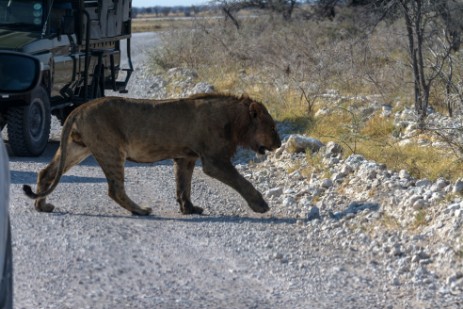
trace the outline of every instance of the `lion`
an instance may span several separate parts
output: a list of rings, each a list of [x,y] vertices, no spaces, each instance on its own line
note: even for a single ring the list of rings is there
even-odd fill
[[[103,97],[77,107],[68,117],[64,123],[59,147],[49,165],[39,172],[37,180],[37,193],[33,192],[30,186],[24,184],[23,189],[26,195],[35,200],[35,208],[40,212],[52,212],[54,208],[53,204],[46,203],[46,198],[56,187],[62,175],[92,154],[105,174],[109,188],[108,195],[121,206],[135,215],[149,215],[152,210],[148,207],[141,207],[128,197],[124,188],[124,165],[126,160],[142,163],[149,163],[173,158],[177,200],[182,214],[201,214],[204,209],[193,205],[190,199],[192,174],[197,160],[201,161],[204,173],[223,182],[235,190],[243,197],[254,212],[265,213],[270,209],[262,196],[232,165],[231,159],[239,146],[251,149],[260,154],[277,149],[282,144],[273,119],[263,104],[252,99],[245,95],[240,97],[221,94],[202,94],[180,99],[160,100],[138,99],[118,97]]]

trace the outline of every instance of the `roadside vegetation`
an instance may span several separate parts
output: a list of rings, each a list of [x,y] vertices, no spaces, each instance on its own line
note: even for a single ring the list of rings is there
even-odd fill
[[[246,93],[265,103],[276,119],[292,123],[297,130],[319,139],[323,142],[334,141],[342,145],[346,156],[355,153],[385,164],[393,170],[407,169],[415,177],[434,179],[441,177],[453,180],[461,177],[463,150],[462,144],[452,148],[424,147],[414,143],[405,145],[398,144],[401,129],[394,126],[394,114],[406,108],[414,109],[425,119],[430,108],[451,116],[457,115],[462,108],[463,76],[461,65],[463,56],[455,46],[442,42],[446,50],[424,48],[425,70],[423,79],[430,84],[426,105],[420,101],[417,106],[416,71],[410,56],[410,40],[406,19],[399,17],[372,21],[372,17],[359,7],[337,6],[335,16],[320,16],[311,11],[311,7],[292,11],[290,18],[275,11],[250,9],[227,13],[218,18],[195,18],[184,21],[171,20],[168,26],[159,26],[163,31],[159,32],[162,39],[162,47],[153,51],[153,73],[160,73],[171,68],[180,66],[196,69],[200,79],[212,83],[217,91],[236,94]],[[437,138],[435,132],[422,127],[419,134],[430,139]],[[389,105],[393,111],[390,117],[381,116],[381,105]],[[145,19],[147,29],[165,21]],[[436,59],[447,50],[446,58]],[[377,107],[370,111],[369,105]],[[135,19],[134,24],[140,23]]]

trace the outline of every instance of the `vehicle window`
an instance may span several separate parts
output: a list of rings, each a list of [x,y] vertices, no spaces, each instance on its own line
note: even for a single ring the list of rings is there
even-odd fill
[[[18,0],[0,0],[0,25],[5,26],[28,26],[36,28],[40,28],[43,22],[44,8],[42,2],[38,1]]]
[[[57,2],[53,2],[50,19],[50,32],[53,33],[59,33],[63,30],[62,28],[64,23],[64,19],[66,15],[71,16],[72,14],[72,6],[70,2],[68,1],[59,2],[61,1],[55,1]]]

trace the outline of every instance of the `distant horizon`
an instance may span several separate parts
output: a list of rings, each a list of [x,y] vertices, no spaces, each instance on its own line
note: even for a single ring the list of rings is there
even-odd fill
[[[144,7],[165,6],[183,6],[202,5],[209,4],[210,0],[160,0],[156,1],[150,0],[132,0],[132,7],[136,7],[140,8]]]

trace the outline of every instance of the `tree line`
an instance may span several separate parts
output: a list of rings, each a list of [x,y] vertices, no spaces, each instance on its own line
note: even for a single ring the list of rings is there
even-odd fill
[[[410,70],[413,76],[414,99],[416,112],[424,119],[427,115],[431,89],[438,81],[446,85],[445,90],[448,96],[458,97],[463,105],[463,90],[460,84],[461,80],[455,81],[455,69],[459,64],[456,60],[455,55],[460,49],[463,26],[463,1],[447,0],[315,0],[307,1],[285,0],[214,0],[214,4],[221,8],[223,14],[233,22],[236,28],[240,28],[240,21],[235,15],[240,11],[246,9],[260,9],[279,15],[284,19],[289,21],[296,18],[317,19],[333,19],[336,15],[336,11],[341,7],[354,7],[359,19],[364,21],[363,32],[364,36],[368,36],[380,22],[392,22],[402,18],[408,43],[407,50]],[[452,116],[452,108],[449,103],[448,108],[448,113]]]
[[[168,7],[158,6],[138,8],[133,8],[134,15],[141,14],[152,14],[159,17],[172,15],[179,16],[194,16],[204,11],[220,12],[239,29],[242,21],[238,16],[242,10],[253,10],[257,12],[265,12],[276,15],[289,22],[298,18],[319,20],[324,19],[334,20],[336,12],[344,7],[354,8],[358,19],[363,21],[362,35],[366,37],[374,31],[376,26],[381,22],[390,23],[398,20],[402,20],[407,39],[408,66],[413,77],[414,105],[416,111],[423,119],[427,116],[431,90],[435,83],[444,84],[447,97],[457,98],[463,106],[463,87],[455,72],[459,63],[455,55],[459,52],[461,43],[461,35],[463,31],[463,1],[449,0],[308,0],[304,1],[290,0],[211,0],[208,5],[196,6],[178,6]],[[448,103],[448,112],[452,116],[452,105]]]
[[[166,17],[170,15],[190,17],[198,14],[199,13],[207,11],[211,9],[208,5],[192,5],[190,6],[163,6],[141,7],[136,7],[132,8],[132,13],[134,18],[139,15],[146,14],[153,15],[157,17]]]

